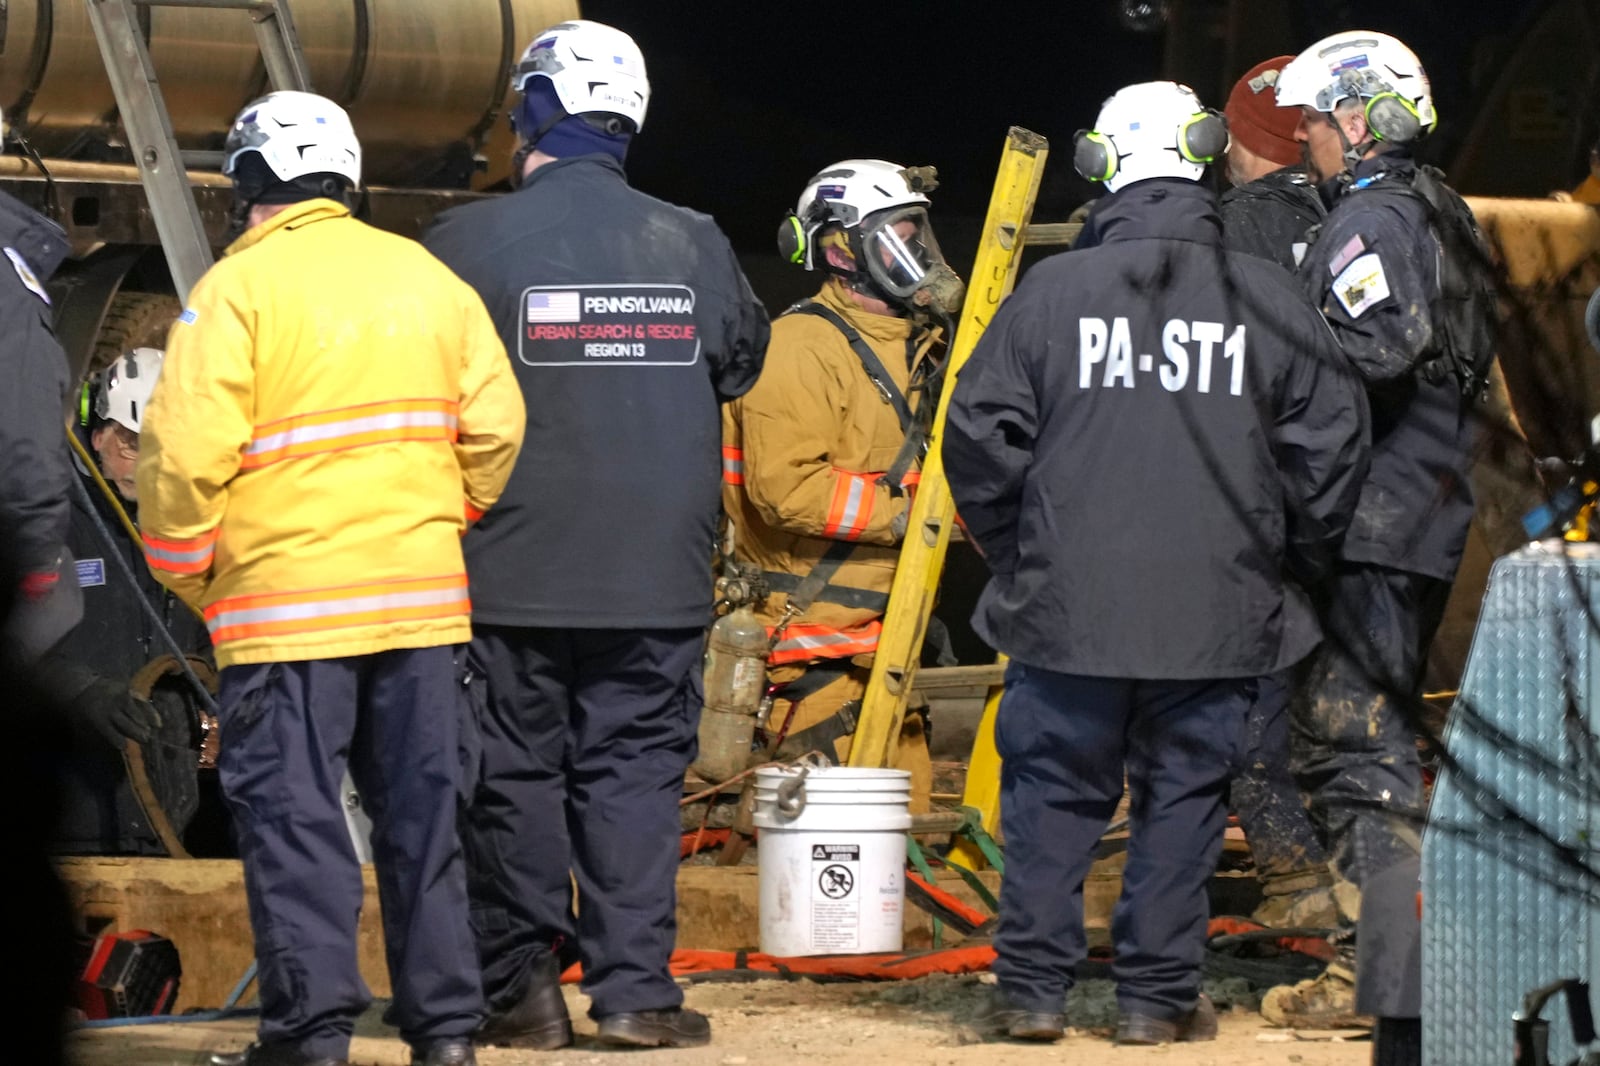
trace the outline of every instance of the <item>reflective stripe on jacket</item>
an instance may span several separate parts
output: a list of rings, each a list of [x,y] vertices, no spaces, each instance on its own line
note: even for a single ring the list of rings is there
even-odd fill
[[[202,279],[170,336],[163,373],[143,419],[138,481],[146,560],[159,580],[204,611],[221,665],[338,657],[466,642],[470,607],[460,541],[466,523],[497,500],[522,443],[524,405],[497,332],[477,295],[416,243],[366,226],[330,200],[297,204],[245,234]]]
[[[905,437],[893,407],[880,395],[842,333],[821,317],[794,313],[775,320],[764,372],[748,394],[723,409],[723,505],[733,524],[735,553],[742,563],[803,578],[835,541],[854,542],[855,548],[830,579],[831,584],[888,593],[899,551],[889,526],[910,505],[909,489],[918,475],[913,468],[897,493],[879,480],[897,456]],[[869,653],[876,647],[879,612],[819,601],[790,625],[770,662],[794,662]],[[906,319],[863,312],[831,278],[814,299],[842,316],[862,335],[903,392],[910,381],[906,342],[912,331]],[[770,628],[782,614],[788,597],[776,592],[769,596],[761,615]],[[917,345],[917,358],[925,357],[931,343],[923,337]]]

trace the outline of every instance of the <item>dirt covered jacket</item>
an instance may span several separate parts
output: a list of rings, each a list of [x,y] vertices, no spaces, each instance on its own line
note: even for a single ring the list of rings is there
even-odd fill
[[[973,622],[989,645],[1032,667],[1097,677],[1178,680],[1257,676],[1290,666],[1314,648],[1320,634],[1305,585],[1327,573],[1351,516],[1367,464],[1367,412],[1360,381],[1349,368],[1328,328],[1281,267],[1224,248],[1214,196],[1194,182],[1151,178],[1120,189],[1097,212],[1101,244],[1049,257],[1029,269],[984,334],[953,385],[941,453],[956,507],[993,573]]]
[[[855,546],[811,608],[792,622],[772,657],[774,663],[849,656],[875,650],[882,604],[852,605],[838,602],[837,589],[888,595],[899,550],[890,523],[908,508],[919,462],[897,487],[880,480],[893,463],[906,437],[895,409],[876,388],[842,331],[820,316],[792,311],[775,321],[765,369],[752,391],[723,410],[723,505],[732,525],[736,558],[763,571],[803,579],[831,546],[842,541]],[[903,318],[869,313],[856,306],[831,279],[813,300],[836,313],[859,332],[904,396],[916,361],[927,357],[931,343]],[[788,598],[781,590],[769,596],[762,615],[769,627],[780,618]]]
[[[199,282],[169,339],[163,371],[143,421],[137,479],[146,559],[160,581],[204,610],[221,665],[330,658],[466,642],[470,638],[468,589],[460,541],[466,523],[496,502],[519,449],[524,423],[523,403],[493,324],[476,294],[415,243],[353,220],[344,206],[321,198],[293,206],[244,234]]]
[[[1363,160],[1353,170],[1354,180],[1344,187],[1298,271],[1307,294],[1321,309],[1349,361],[1366,384],[1372,419],[1372,462],[1341,554],[1345,560],[1382,566],[1452,582],[1463,552],[1475,508],[1471,473],[1484,424],[1454,377],[1425,372],[1443,354],[1444,323],[1436,320],[1434,298],[1439,292],[1443,253],[1421,199],[1394,188],[1416,181],[1416,164],[1404,153],[1394,152]]]
[[[427,247],[483,296],[510,354],[530,412],[528,441],[499,505],[465,540],[477,622],[504,626],[620,629],[699,628],[711,621],[719,478],[719,404],[747,392],[760,372],[770,326],[725,237],[710,217],[630,188],[620,164],[605,154],[556,159],[534,169],[515,192],[446,211],[425,237]]]
[[[1308,232],[1325,218],[1327,213],[1319,193],[1301,167],[1286,167],[1269,173],[1247,184],[1228,189],[1221,196],[1220,207],[1225,247],[1271,261],[1293,273],[1309,245]]]

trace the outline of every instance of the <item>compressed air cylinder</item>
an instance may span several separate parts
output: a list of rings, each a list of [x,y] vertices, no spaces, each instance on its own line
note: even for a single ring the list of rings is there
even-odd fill
[[[723,782],[745,769],[750,756],[756,718],[765,688],[765,668],[769,645],[768,632],[749,606],[741,606],[716,621],[709,636],[704,673],[705,702],[698,730],[699,755],[691,768],[707,781]]]

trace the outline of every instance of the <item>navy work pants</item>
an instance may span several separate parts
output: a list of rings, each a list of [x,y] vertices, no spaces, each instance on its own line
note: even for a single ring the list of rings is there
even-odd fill
[[[1226,818],[1224,788],[1239,758],[1245,714],[1258,686],[1255,679],[1184,682],[1094,678],[1048,671],[1011,662],[994,733],[1002,763],[1000,811],[1008,861],[1001,892],[994,972],[1011,1003],[1028,1010],[1060,1012],[1086,949],[1081,889],[1097,843],[1122,797],[1125,773],[1130,794],[1130,840],[1121,896],[1113,915],[1114,967],[1119,1007],[1149,1016],[1174,1020],[1194,1007],[1198,995],[1209,906],[1206,887],[1220,854]]]
[[[577,947],[593,1016],[677,1007],[683,996],[668,970],[675,939],[675,885],[681,834],[678,808],[686,769],[696,753],[704,631],[698,628],[642,631],[479,626],[471,647],[468,665],[487,682],[472,698],[481,747],[473,796],[464,820],[473,921],[489,1009],[502,1012],[521,998],[531,965],[544,953]],[[579,894],[574,916],[573,877]]]
[[[1258,877],[1265,880],[1310,870],[1325,872],[1328,858],[1310,818],[1290,764],[1290,698],[1293,670],[1261,678],[1258,694],[1246,717],[1244,760],[1230,787],[1230,800],[1249,845]]]
[[[1331,580],[1323,616],[1324,640],[1305,666],[1292,703],[1292,763],[1297,779],[1310,798],[1312,818],[1340,876],[1361,888],[1373,874],[1399,863],[1416,859],[1420,851],[1419,820],[1422,814],[1422,782],[1414,710],[1429,646],[1450,593],[1450,583],[1416,574],[1361,564],[1343,564]]]
[[[225,667],[221,672],[219,775],[238,836],[257,959],[261,1042],[293,1047],[308,1057],[344,1058],[356,1019],[372,1000],[356,963],[358,920],[363,900],[362,873],[348,829],[340,786],[347,768],[369,813],[393,1003],[387,1018],[413,1046],[472,1033],[482,1020],[482,1000],[468,919],[465,870],[455,822],[459,796],[458,719],[452,648],[433,647],[334,659]]]

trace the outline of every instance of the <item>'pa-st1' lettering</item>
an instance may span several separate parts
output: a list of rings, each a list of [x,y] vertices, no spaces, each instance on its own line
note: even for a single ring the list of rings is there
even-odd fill
[[[1114,317],[1109,324],[1102,318],[1084,317],[1079,319],[1079,389],[1114,387],[1135,388],[1138,375],[1154,373],[1164,389],[1173,393],[1190,386],[1198,393],[1212,392],[1214,363],[1226,362],[1226,389],[1233,397],[1243,393],[1247,327],[1241,324],[1228,331],[1221,322],[1168,320],[1161,330],[1161,362],[1150,353],[1135,353],[1128,318]]]

